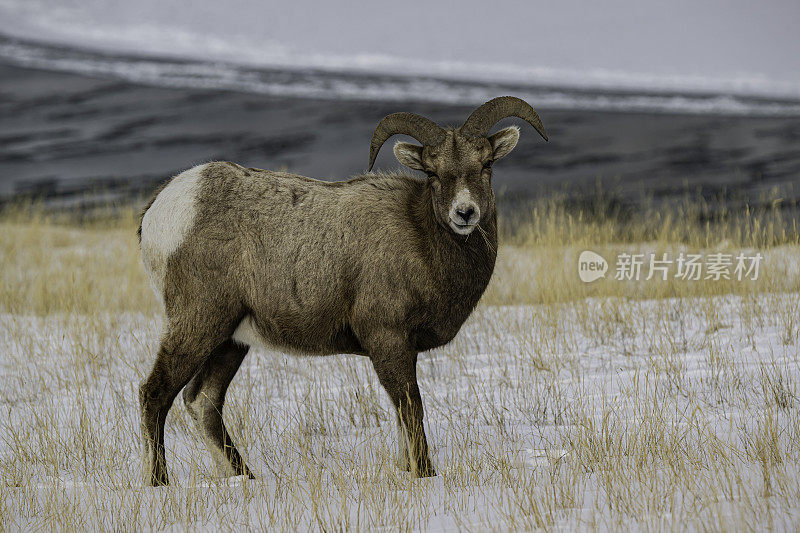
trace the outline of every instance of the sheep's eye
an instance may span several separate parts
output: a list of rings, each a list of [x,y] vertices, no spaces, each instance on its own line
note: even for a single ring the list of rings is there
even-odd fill
[[[493,160],[487,160],[483,165],[483,170],[487,170],[491,169],[493,162]]]
[[[438,179],[438,177],[435,172],[429,171],[425,171],[428,177],[432,179]]]

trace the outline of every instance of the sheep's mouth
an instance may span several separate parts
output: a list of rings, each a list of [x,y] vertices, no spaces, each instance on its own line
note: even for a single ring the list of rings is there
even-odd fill
[[[473,231],[477,224],[460,224],[456,222],[451,218],[448,221],[451,228],[455,233],[462,235],[468,235]]]

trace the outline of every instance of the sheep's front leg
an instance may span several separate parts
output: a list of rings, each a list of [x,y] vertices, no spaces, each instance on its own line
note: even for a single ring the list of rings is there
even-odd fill
[[[416,375],[417,354],[410,350],[397,347],[393,349],[384,345],[381,349],[370,354],[375,369],[379,379],[396,408],[399,428],[398,436],[399,459],[401,468],[411,471],[412,475],[419,477],[435,476],[436,472],[431,462],[423,424],[424,412]]]

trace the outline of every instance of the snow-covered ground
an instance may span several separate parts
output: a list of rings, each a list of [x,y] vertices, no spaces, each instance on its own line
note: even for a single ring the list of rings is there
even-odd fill
[[[159,319],[141,315],[34,317],[0,314],[0,528],[138,529],[193,528],[365,529],[488,530],[555,528],[567,530],[618,527],[693,529],[797,528],[800,523],[800,421],[798,412],[800,294],[792,293],[694,299],[653,300],[593,299],[551,306],[480,307],[450,346],[421,355],[419,366],[428,435],[439,477],[414,481],[395,467],[395,424],[388,401],[366,359],[349,355],[310,359],[252,350],[230,389],[224,417],[258,479],[213,479],[212,463],[179,400],[167,421],[167,456],[172,486],[155,489],[141,486],[137,388],[152,362],[158,339]]]

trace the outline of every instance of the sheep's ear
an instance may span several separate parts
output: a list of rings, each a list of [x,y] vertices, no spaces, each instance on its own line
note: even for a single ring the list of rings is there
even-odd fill
[[[519,128],[515,126],[511,126],[503,129],[488,137],[493,150],[493,159],[496,160],[502,158],[513,150],[519,139]]]
[[[394,154],[400,163],[410,168],[418,170],[424,170],[421,159],[422,153],[422,146],[415,145],[410,143],[402,142],[397,142],[394,146]]]

